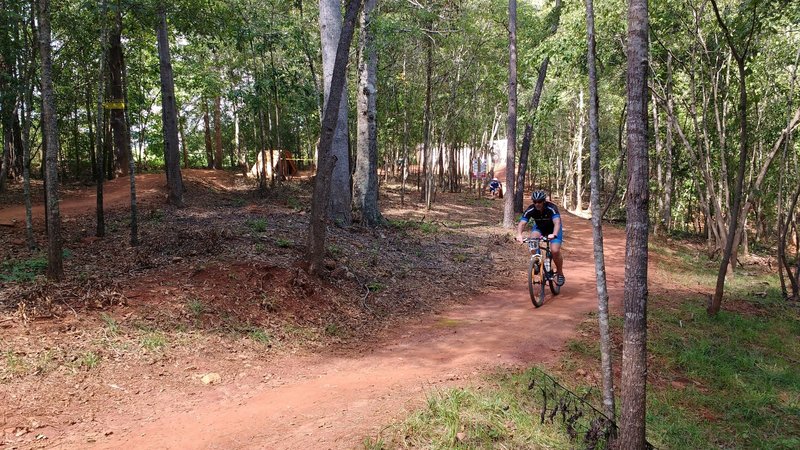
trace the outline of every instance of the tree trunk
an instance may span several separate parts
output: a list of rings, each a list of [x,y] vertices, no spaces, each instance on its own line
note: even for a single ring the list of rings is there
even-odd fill
[[[107,17],[107,1],[103,0],[101,8],[101,36],[100,40],[101,54],[99,59],[98,76],[97,80],[98,84],[98,88],[96,102],[96,123],[95,148],[97,152],[96,158],[97,164],[97,171],[95,175],[96,187],[96,236],[101,237],[105,236],[104,208],[105,155],[103,136],[108,143],[107,137],[99,130],[105,130],[104,123],[103,94],[106,90],[105,76],[106,72],[107,45],[106,38],[107,29],[105,24]]]
[[[331,174],[330,193],[328,197],[328,214],[337,226],[348,226],[352,223],[350,177],[347,89],[345,83],[343,94],[340,99],[339,110],[335,132],[332,143],[332,155],[333,170]],[[331,89],[331,83],[338,45],[342,28],[341,3],[337,0],[320,0],[319,6],[320,10],[319,15],[322,49],[324,89],[324,102],[326,109]]]
[[[211,133],[210,118],[208,110],[208,103],[206,99],[202,97],[203,107],[204,135],[205,148],[206,152],[207,160],[207,169],[212,169],[214,166],[214,156]]]
[[[537,81],[534,92],[528,107],[530,117],[525,126],[521,148],[517,177],[514,194],[514,209],[516,213],[523,213],[525,180],[525,176],[528,169],[528,162],[532,137],[532,126],[535,115],[538,108],[549,63],[549,55],[542,62],[538,74]]]
[[[584,140],[583,131],[585,126],[584,101],[584,96],[583,91],[581,88],[579,92],[578,125],[576,144],[576,157],[575,180],[575,195],[576,197],[575,210],[580,213],[583,211],[583,176],[583,165],[582,167],[583,157]]]
[[[431,94],[433,54],[433,36],[426,33],[426,91],[423,130],[423,142],[422,157],[420,161],[418,158],[418,167],[421,163],[425,176],[425,184],[423,191],[426,209],[431,210],[431,203],[433,186],[432,167],[431,163],[432,159],[430,146],[431,124]],[[429,27],[432,28],[432,22]]]
[[[647,85],[648,57],[648,0],[630,0],[628,10],[627,87],[628,121],[628,186],[626,194],[626,251],[624,309],[625,313],[623,342],[621,431],[619,444],[621,449],[639,450],[645,448],[646,385],[647,363],[647,275],[648,259],[649,197],[648,185],[649,179],[647,134],[648,130]]]
[[[130,242],[131,246],[135,246],[139,245],[138,227],[138,213],[136,193],[135,164],[131,142],[130,129],[130,124],[127,105],[128,105],[128,82],[126,66],[123,63],[122,72],[122,90],[124,107],[123,111],[126,134],[126,140],[124,144],[126,151],[130,189]],[[118,8],[121,6],[118,1]]]
[[[124,113],[123,77],[124,55],[121,40],[122,18],[118,0],[115,25],[110,36],[108,62],[109,60],[109,74],[111,101],[115,104],[111,110],[111,126],[113,131],[114,153],[114,173],[118,176],[129,175],[129,144],[130,140]]]
[[[169,191],[168,196],[169,203],[177,207],[184,207],[183,194],[184,188],[180,166],[177,123],[177,110],[174,89],[174,85],[170,53],[165,9],[163,5],[159,8],[159,24],[157,29],[162,101],[162,116],[164,139],[164,150],[167,182]]]
[[[326,212],[329,200],[331,179],[338,157],[332,150],[335,132],[339,122],[339,117],[346,79],[346,72],[350,47],[361,0],[350,0],[348,6],[339,38],[328,87],[319,146],[319,166],[315,180],[307,247],[307,259],[309,263],[309,271],[312,275],[321,273],[325,254],[326,226],[325,222]]]
[[[712,4],[718,23],[725,33],[727,42],[737,63],[739,78],[739,146],[740,154],[732,209],[729,212],[730,218],[727,230],[726,242],[717,277],[715,292],[707,311],[711,315],[716,315],[720,310],[724,288],[725,279],[731,259],[742,207],[742,197],[745,172],[748,161],[748,133],[747,110],[748,95],[746,88],[746,64],[749,42],[740,54],[733,42],[732,38],[727,28],[719,13],[716,0],[712,0]],[[749,32],[750,38],[754,32],[755,24],[751,24]],[[755,21],[755,11],[753,15]]]
[[[353,208],[361,217],[361,223],[369,227],[374,227],[383,222],[378,208],[377,143],[376,110],[377,78],[377,56],[374,43],[374,26],[372,21],[376,0],[366,0],[361,14],[360,33],[360,50],[361,60],[359,64],[359,80],[357,108],[358,129],[356,167],[353,179]]]
[[[223,154],[222,141],[221,109],[221,98],[218,94],[215,98],[214,117],[214,126],[215,154],[213,167],[216,169],[222,169]]]
[[[506,192],[511,193],[515,192],[515,180],[516,135],[517,117],[517,36],[516,32],[517,12],[517,0],[509,0],[509,72],[508,95],[507,140],[506,171]],[[504,201],[504,209],[503,224],[504,228],[513,228],[516,224],[514,214],[514,195],[507,195]]]
[[[49,0],[38,0],[39,18],[39,44],[41,67],[42,124],[45,153],[45,176],[47,200],[46,220],[48,239],[48,258],[47,277],[52,280],[60,280],[63,276],[63,263],[61,229],[61,223],[59,205],[58,161],[59,147],[55,98],[52,79],[50,10]]]
[[[612,343],[610,333],[608,302],[604,256],[602,224],[602,213],[599,184],[600,172],[599,100],[597,86],[596,53],[596,44],[594,22],[593,0],[586,0],[587,38],[588,47],[587,60],[589,79],[589,127],[590,149],[590,204],[591,208],[596,280],[596,287],[598,298],[598,318],[600,334],[601,356],[601,364],[603,383],[603,411],[610,420],[615,421],[615,412],[612,361]]]

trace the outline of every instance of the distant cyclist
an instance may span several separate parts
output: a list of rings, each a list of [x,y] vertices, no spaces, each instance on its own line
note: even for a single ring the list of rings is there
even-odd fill
[[[489,187],[490,194],[494,197],[495,196],[499,196],[499,198],[503,198],[502,193],[502,185],[497,178],[493,178],[488,185]]]
[[[531,230],[531,237],[538,238],[545,236],[550,240],[550,248],[556,268],[556,283],[560,286],[565,283],[565,277],[563,273],[563,258],[560,252],[563,239],[563,231],[561,218],[557,206],[551,202],[546,200],[546,193],[542,190],[537,190],[532,193],[531,197],[533,204],[527,208],[521,217],[517,227],[517,241],[522,242],[524,238],[523,233],[526,224],[532,221]]]

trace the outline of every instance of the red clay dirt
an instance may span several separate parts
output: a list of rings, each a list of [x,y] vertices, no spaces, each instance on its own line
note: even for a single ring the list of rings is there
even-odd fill
[[[366,436],[373,436],[390,421],[402,417],[409,409],[421,406],[428,392],[442,387],[464,384],[477,375],[491,372],[503,367],[525,367],[552,360],[587,312],[596,309],[591,231],[587,221],[570,216],[565,219],[569,229],[566,245],[568,282],[557,297],[549,297],[543,307],[534,310],[530,302],[523,267],[507,284],[514,289],[498,289],[490,295],[473,298],[434,317],[406,324],[373,348],[365,348],[343,355],[285,357],[263,370],[248,371],[237,380],[201,393],[188,404],[175,409],[173,393],[165,392],[147,401],[151,406],[138,417],[111,414],[103,419],[97,417],[112,433],[97,448],[286,448],[340,449],[357,447]],[[624,249],[622,232],[611,229],[605,235],[611,299],[620,299]],[[265,372],[281,384],[264,383]],[[75,444],[67,442],[65,448]]]
[[[129,389],[126,373],[106,373],[95,391],[99,396],[109,395],[107,404],[90,418],[99,434],[87,440],[86,428],[64,427],[48,430],[47,448],[114,448],[327,449],[357,448],[367,436],[375,436],[385,425],[423,404],[427,394],[438,389],[478,381],[480,375],[506,368],[522,368],[554,360],[586,313],[596,309],[593,249],[590,221],[566,214],[564,248],[567,283],[556,298],[548,294],[544,306],[534,310],[527,291],[526,267],[522,266],[488,294],[475,296],[434,315],[409,318],[375,339],[333,351],[285,354],[269,361],[248,361],[245,355],[228,355],[227,372],[219,383],[208,385],[198,383],[180,390],[167,382],[160,391],[140,392]],[[624,261],[624,232],[607,226],[605,233],[607,275],[612,302],[621,302]],[[91,213],[94,207],[94,198],[64,198],[61,211],[66,215]],[[127,205],[126,179],[107,184],[106,197],[108,204]],[[144,176],[139,183],[139,192],[142,197],[161,195],[163,176]],[[199,368],[214,371],[214,358],[199,351],[195,359]],[[13,208],[0,211],[0,220],[25,219]]]

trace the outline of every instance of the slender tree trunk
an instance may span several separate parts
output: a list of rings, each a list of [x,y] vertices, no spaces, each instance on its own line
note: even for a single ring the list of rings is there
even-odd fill
[[[610,420],[615,421],[615,407],[612,362],[613,358],[609,319],[608,302],[609,298],[607,289],[604,256],[602,222],[602,213],[599,184],[600,172],[599,100],[597,86],[596,53],[596,43],[594,25],[594,19],[593,0],[586,0],[587,36],[588,49],[587,60],[589,79],[589,127],[590,149],[590,190],[594,253],[598,302],[601,355],[601,363],[603,383],[603,411]]]
[[[549,55],[543,60],[539,70],[535,90],[528,107],[530,117],[525,126],[522,142],[514,194],[514,211],[518,213],[523,213],[525,180],[525,176],[528,169],[528,162],[532,137],[532,126],[534,118],[538,108],[549,63]]]
[[[97,80],[98,84],[98,88],[96,102],[96,125],[95,146],[97,153],[96,159],[97,163],[96,182],[96,237],[103,237],[105,233],[104,210],[105,154],[105,150],[103,140],[105,136],[108,143],[107,137],[99,130],[105,130],[103,121],[104,117],[103,104],[103,94],[106,90],[105,76],[106,72],[106,61],[107,55],[106,38],[107,30],[106,26],[107,14],[107,1],[103,0],[101,8],[101,36],[100,40],[101,54],[99,59],[98,76]]]
[[[179,134],[182,153],[183,161],[183,168],[188,170],[189,166],[189,160],[188,149],[185,134],[185,125],[186,119],[184,114],[180,114],[180,108],[178,108],[178,118]]]
[[[422,157],[422,161],[419,161],[418,166],[423,165],[425,176],[425,185],[423,191],[426,209],[431,210],[431,204],[433,185],[432,167],[431,163],[432,159],[430,146],[431,124],[431,100],[433,52],[433,36],[427,33],[426,48],[426,91],[423,130],[424,135],[423,142]],[[429,27],[432,28],[432,22]]]
[[[630,0],[628,12],[627,67],[628,141],[628,186],[626,194],[626,252],[624,308],[625,314],[623,340],[621,429],[619,445],[622,450],[639,450],[645,448],[646,385],[647,363],[647,272],[649,216],[648,212],[649,196],[648,139],[648,95],[647,82],[648,60],[648,0]]]
[[[204,98],[202,99],[203,105],[204,136],[205,145],[207,160],[207,169],[212,169],[214,166],[214,156],[211,133],[210,118],[208,110],[208,101]]]
[[[122,89],[124,108],[123,110],[126,134],[124,146],[126,151],[130,189],[130,242],[131,246],[135,246],[139,245],[138,225],[138,213],[136,193],[135,164],[130,132],[130,122],[128,112],[128,82],[126,65],[122,65]],[[120,4],[118,0],[118,9]]]
[[[350,176],[347,91],[345,85],[339,106],[338,121],[331,154],[334,158],[330,160],[334,164],[331,179],[328,212],[330,218],[339,226],[349,226],[352,221]],[[336,58],[337,47],[342,29],[341,5],[339,0],[320,0],[319,6],[320,10],[319,17],[322,47],[324,90],[324,103],[327,109],[327,103],[330,96],[333,68]]]
[[[169,193],[168,198],[170,204],[179,207],[184,207],[183,194],[184,188],[180,166],[177,123],[177,110],[174,89],[174,85],[170,53],[165,9],[163,5],[159,8],[159,23],[157,32],[158,40],[158,49],[160,68],[162,103],[162,117],[164,137],[164,147],[167,181]]]
[[[376,108],[377,80],[377,56],[374,44],[374,26],[372,22],[376,0],[365,0],[364,7],[361,14],[360,33],[360,53],[357,116],[358,125],[356,166],[353,183],[353,210],[358,212],[364,225],[371,227],[379,225],[382,220],[378,207],[377,145]]]
[[[747,109],[748,96],[746,88],[746,64],[749,41],[741,55],[733,42],[727,27],[719,13],[716,0],[712,0],[712,5],[719,24],[725,33],[728,44],[737,63],[739,78],[739,146],[740,154],[732,209],[730,211],[730,217],[725,246],[717,277],[715,292],[707,311],[711,315],[716,315],[720,310],[724,288],[725,279],[733,251],[742,205],[742,197],[745,172],[748,161],[748,132]],[[754,32],[755,23],[750,26],[750,38]],[[755,21],[755,10],[753,15]]]
[[[580,213],[583,211],[583,158],[584,138],[583,131],[585,126],[584,103],[584,98],[583,89],[580,89],[579,93],[578,126],[576,142],[576,157],[575,180],[575,195],[576,197],[575,210]]]
[[[47,199],[47,206],[46,217],[48,240],[48,258],[47,277],[53,280],[60,280],[63,276],[63,266],[61,224],[59,202],[58,158],[59,148],[55,99],[52,78],[50,7],[49,0],[38,0],[39,18],[39,45],[41,65],[42,124],[45,153],[45,176]]]
[[[121,39],[122,25],[122,18],[119,0],[118,1],[115,22],[109,41],[109,75],[111,99],[114,104],[110,113],[114,139],[114,171],[117,176],[123,176],[128,175],[129,169],[128,157],[129,135],[125,120],[122,72],[125,62]]]
[[[214,168],[219,170],[222,169],[223,154],[222,141],[221,108],[221,98],[218,94],[215,98],[214,117],[214,135],[215,145]]]
[[[362,0],[350,0],[348,6],[339,38],[328,89],[319,147],[319,167],[315,181],[310,224],[309,228],[307,248],[307,258],[309,262],[309,273],[318,274],[322,272],[325,253],[326,229],[325,219],[329,200],[331,179],[338,157],[332,150],[335,131],[338,126],[341,102],[343,96],[349,52],[359,8]]]
[[[508,95],[507,142],[506,169],[506,192],[511,193],[515,192],[516,129],[517,125],[517,38],[516,30],[517,14],[517,0],[509,0],[509,72]],[[503,224],[504,228],[512,228],[516,225],[514,214],[514,195],[507,195],[504,200],[504,209]]]

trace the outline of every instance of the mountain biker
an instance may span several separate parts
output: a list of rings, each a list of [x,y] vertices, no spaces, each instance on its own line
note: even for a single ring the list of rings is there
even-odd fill
[[[538,238],[545,236],[550,240],[550,249],[556,268],[556,284],[560,286],[565,283],[565,277],[563,273],[563,258],[560,251],[563,240],[563,231],[561,218],[557,206],[551,202],[546,200],[546,193],[542,190],[536,190],[531,194],[532,205],[528,207],[522,215],[518,224],[516,240],[520,242],[524,241],[523,232],[525,226],[529,221],[533,221],[531,228],[531,237]]]
[[[492,178],[492,179],[489,184],[489,190],[492,195],[500,195],[501,189],[501,184],[497,178]]]

